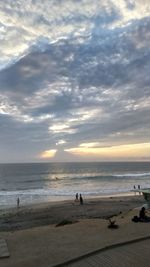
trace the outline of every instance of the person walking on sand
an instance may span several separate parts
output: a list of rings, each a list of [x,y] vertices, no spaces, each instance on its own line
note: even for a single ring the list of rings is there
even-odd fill
[[[76,201],[80,200],[79,199],[78,193],[76,193],[75,200]]]
[[[83,199],[81,193],[80,196],[80,205],[83,205]]]
[[[18,196],[17,201],[17,208],[19,208],[20,204],[20,200]]]

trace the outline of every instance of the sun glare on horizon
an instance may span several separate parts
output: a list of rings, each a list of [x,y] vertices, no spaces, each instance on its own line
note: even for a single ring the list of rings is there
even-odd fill
[[[63,160],[63,154],[65,155],[66,151],[69,159],[69,154],[71,159],[71,155],[76,156],[82,160],[89,160],[89,158],[92,158],[98,160],[116,160],[114,161],[121,160],[150,160],[150,143],[134,144],[122,145],[118,145],[106,147],[96,147],[96,142],[92,142],[94,143],[88,143],[82,144],[78,147],[63,149],[61,149],[61,156]],[[40,159],[59,159],[59,150],[52,149],[50,150],[43,151],[40,155]],[[57,156],[56,158],[56,154],[57,152]]]
[[[41,153],[40,158],[44,159],[53,158],[55,155],[57,151],[58,150],[52,149],[51,150],[47,150]]]

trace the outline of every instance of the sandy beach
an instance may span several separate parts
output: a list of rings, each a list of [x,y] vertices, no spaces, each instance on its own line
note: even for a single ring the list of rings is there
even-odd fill
[[[30,206],[17,209],[13,209],[5,211],[1,211],[0,220],[0,238],[4,238],[6,240],[10,254],[9,258],[0,259],[0,267],[7,267],[42,266],[53,266],[57,264],[79,256],[100,248],[106,246],[120,242],[127,241],[132,239],[150,235],[149,224],[144,224],[140,223],[136,224],[131,221],[132,215],[138,215],[139,209],[145,202],[143,196],[136,195],[138,196],[115,197],[91,199],[84,200],[84,204],[82,205],[74,201],[67,201]],[[108,218],[113,218],[120,227],[116,230],[112,230],[108,229]],[[55,226],[64,220],[71,223],[58,227]]]
[[[20,207],[19,209],[15,208],[5,210],[1,210],[0,223],[0,231],[12,231],[31,228],[34,227],[52,224],[57,224],[64,220],[77,221],[84,219],[107,219],[115,215],[119,215],[123,212],[128,212],[128,211],[145,203],[142,196],[134,196],[122,196],[102,198],[88,199],[84,199],[84,204],[80,206],[80,203],[73,200],[62,201],[58,202],[51,202],[43,204],[32,205],[24,207]]]

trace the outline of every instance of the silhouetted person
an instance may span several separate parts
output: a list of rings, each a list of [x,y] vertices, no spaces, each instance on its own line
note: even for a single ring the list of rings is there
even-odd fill
[[[141,189],[139,184],[138,186],[138,190],[140,190]],[[138,193],[141,194],[141,192]]]
[[[134,190],[136,190],[136,186],[134,184]],[[136,191],[135,194],[136,196]]]
[[[80,196],[80,205],[83,205],[83,199],[81,193]]]
[[[142,207],[139,213],[139,217],[140,221],[146,222],[150,222],[150,217],[147,216],[146,213],[145,207]]]
[[[17,201],[17,208],[19,208],[20,204],[20,200],[18,196]]]
[[[143,220],[146,218],[145,211],[145,207],[142,207],[139,213],[139,217],[142,221]]]
[[[76,193],[76,195],[75,200],[78,201],[79,199],[78,193]]]

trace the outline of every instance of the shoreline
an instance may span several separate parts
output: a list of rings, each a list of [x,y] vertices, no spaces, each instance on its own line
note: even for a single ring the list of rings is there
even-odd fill
[[[38,202],[31,203],[31,202],[26,204],[21,202],[21,196],[20,199],[20,208],[28,208],[36,206],[39,206],[47,204],[51,205],[56,204],[60,204],[64,202],[68,202],[73,201],[75,200],[75,196],[69,196],[70,197],[62,196],[57,196],[59,197],[53,196],[55,197],[50,197],[49,200],[40,202],[36,201]],[[85,201],[87,201],[95,199],[102,199],[122,197],[135,196],[139,195],[137,192],[136,195],[133,191],[129,191],[127,192],[123,192],[104,195],[84,195],[82,192],[82,195]],[[4,211],[15,210],[17,207],[17,199],[16,201],[16,205],[1,205],[0,210],[0,214]],[[72,198],[74,197],[74,199]]]

